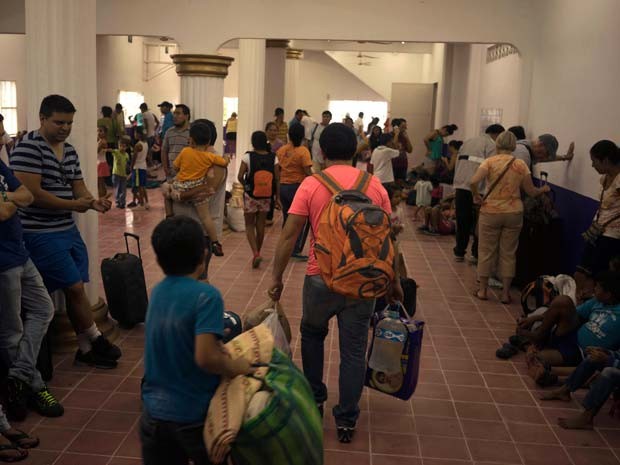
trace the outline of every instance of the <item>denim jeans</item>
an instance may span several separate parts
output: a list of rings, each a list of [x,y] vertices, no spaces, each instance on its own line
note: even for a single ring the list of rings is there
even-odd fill
[[[605,403],[609,397],[620,385],[620,368],[606,367],[606,362],[600,363],[592,361],[588,356],[580,363],[565,383],[572,393],[582,387],[597,371],[602,370],[601,374],[591,386],[589,391],[582,403],[584,410],[597,412]]]
[[[338,321],[340,352],[339,388],[339,403],[332,409],[337,426],[354,427],[359,415],[359,402],[363,389],[366,367],[365,359],[369,326],[375,303],[375,300],[362,300],[350,299],[329,290],[320,276],[305,276],[303,292],[303,311],[301,325],[301,348],[304,373],[310,384],[317,404],[327,401],[327,389],[323,381],[324,342],[327,335],[329,322],[334,315]]]
[[[113,175],[113,184],[115,191],[115,196],[116,204],[122,207],[125,207],[126,203],[127,178],[122,176]]]
[[[26,383],[37,393],[44,385],[40,372],[36,369],[36,362],[42,340],[47,331],[54,314],[54,307],[48,292],[38,271],[29,258],[23,265],[15,267],[0,273],[0,353],[4,362],[9,368],[8,375]]]
[[[184,424],[154,419],[144,410],[140,422],[140,436],[142,448],[143,465],[188,465],[190,458],[194,465],[210,465],[203,435],[204,423],[194,424]]]
[[[288,216],[288,212],[291,206],[296,193],[300,185],[301,184],[280,184],[280,197],[282,205],[283,221],[283,228]],[[307,220],[304,227],[300,233],[295,244],[293,254],[300,254],[303,250],[309,230],[309,223]]]
[[[476,215],[474,209],[473,196],[471,192],[464,189],[455,189],[455,196],[456,218],[457,225],[456,236],[456,245],[454,249],[454,254],[461,257],[465,256],[471,235],[476,225]],[[475,233],[471,252],[474,257],[478,257],[478,239]]]

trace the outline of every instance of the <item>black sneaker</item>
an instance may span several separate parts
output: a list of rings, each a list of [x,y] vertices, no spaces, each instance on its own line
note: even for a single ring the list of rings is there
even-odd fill
[[[355,432],[355,427],[337,427],[337,433],[338,441],[341,443],[349,443],[351,442]]]
[[[92,350],[84,354],[79,348],[75,355],[74,364],[77,365],[85,365],[90,366],[101,369],[112,369],[116,368],[118,364],[116,360],[111,359],[103,357]]]
[[[223,248],[222,247],[221,243],[220,243],[216,241],[212,243],[211,248],[212,252],[214,255],[219,257],[224,256]]]
[[[7,398],[6,410],[9,420],[18,422],[22,421],[26,418],[28,411],[27,407],[28,405],[28,398],[31,392],[30,387],[22,381],[13,377],[8,377],[6,382]]]
[[[42,416],[47,417],[61,417],[64,413],[64,408],[52,394],[46,385],[41,390],[31,395],[30,400],[30,407]]]
[[[115,361],[121,358],[122,354],[120,348],[115,345],[111,343],[102,335],[101,335],[92,342],[92,351],[102,358],[110,359]]]

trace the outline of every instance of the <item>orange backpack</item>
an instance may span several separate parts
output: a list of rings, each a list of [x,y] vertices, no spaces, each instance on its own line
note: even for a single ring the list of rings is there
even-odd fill
[[[372,176],[366,172],[361,172],[352,190],[344,190],[336,180],[324,170],[312,175],[334,195],[321,213],[315,237],[314,250],[323,280],[330,290],[352,299],[375,299],[387,293],[394,279],[394,248],[391,237],[391,223],[389,215],[381,208],[373,204],[370,198],[365,195]]]

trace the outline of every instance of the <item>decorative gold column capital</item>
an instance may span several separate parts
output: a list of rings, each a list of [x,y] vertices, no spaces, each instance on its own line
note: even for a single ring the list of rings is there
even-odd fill
[[[289,40],[281,39],[267,39],[266,42],[266,48],[280,48],[287,49],[289,45],[290,41]]]
[[[234,60],[234,58],[225,56],[217,55],[189,54],[176,54],[171,57],[176,66],[176,71],[179,76],[204,76],[225,78],[228,74],[228,68]]]
[[[299,60],[299,59],[303,58],[303,50],[289,48],[289,49],[286,50],[286,58],[289,59],[295,59]]]

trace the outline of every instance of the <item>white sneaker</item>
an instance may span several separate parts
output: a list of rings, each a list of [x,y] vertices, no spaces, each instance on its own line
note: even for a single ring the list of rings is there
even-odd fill
[[[502,290],[503,289],[503,285],[502,282],[494,278],[490,277],[488,281],[488,286],[492,288],[494,288]]]

